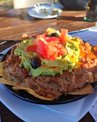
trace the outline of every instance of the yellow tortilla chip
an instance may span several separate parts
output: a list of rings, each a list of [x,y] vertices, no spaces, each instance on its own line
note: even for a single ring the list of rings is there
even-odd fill
[[[0,76],[3,76],[3,62],[0,62]]]
[[[94,91],[93,86],[92,88],[91,84],[86,84],[88,85],[84,85],[86,86],[80,89],[77,89],[74,91],[68,94],[75,95],[84,95],[93,93]]]
[[[30,94],[37,98],[38,98],[42,100],[46,100],[50,101],[55,99],[54,94],[52,97],[51,95],[44,97],[46,96],[42,96],[36,93],[33,89],[22,86],[14,86],[13,89],[16,90],[24,90],[28,92]]]
[[[13,81],[10,81],[3,78],[0,78],[0,83],[13,86],[17,84]]]

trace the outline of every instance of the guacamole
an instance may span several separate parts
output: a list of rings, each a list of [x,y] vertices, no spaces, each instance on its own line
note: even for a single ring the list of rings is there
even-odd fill
[[[40,37],[36,37],[36,40],[28,39],[23,40],[21,43],[19,43],[14,52],[15,55],[19,56],[19,57],[21,60],[20,67],[24,67],[29,73],[31,75],[35,77],[38,76],[54,76],[58,74],[64,74],[62,73],[66,70],[71,71],[75,68],[76,63],[79,61],[80,55],[80,46],[79,48],[80,43],[79,39],[76,37],[72,37],[68,35],[65,36],[68,36],[67,40],[64,40],[65,44],[58,42],[61,34],[60,32],[59,37],[54,38],[55,37],[48,37],[48,35],[44,36],[46,37],[40,35]],[[38,66],[40,67],[34,68],[33,68],[32,64],[34,56],[35,57],[39,57],[39,58],[41,61],[41,65]],[[55,50],[55,52],[50,52],[51,50]],[[42,40],[41,43],[38,41]],[[55,46],[57,45],[58,45],[56,49]],[[45,45],[45,46],[43,45],[44,43]],[[62,50],[61,52],[59,51]],[[37,63],[36,61],[35,63]],[[49,42],[48,40],[49,39]],[[44,48],[45,47],[47,48]],[[60,47],[62,48],[59,48]],[[50,49],[51,48],[53,49]],[[67,51],[64,51],[65,50]]]

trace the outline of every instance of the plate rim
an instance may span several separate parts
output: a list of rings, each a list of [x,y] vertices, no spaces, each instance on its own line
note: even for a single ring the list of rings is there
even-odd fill
[[[35,18],[42,19],[49,19],[58,17],[62,12],[62,9],[55,7],[52,9],[55,10],[59,11],[59,13],[54,15],[42,16],[38,15],[36,12],[36,14],[32,11],[34,10],[35,12],[34,8],[35,10],[35,7],[31,8],[28,10],[28,15]]]

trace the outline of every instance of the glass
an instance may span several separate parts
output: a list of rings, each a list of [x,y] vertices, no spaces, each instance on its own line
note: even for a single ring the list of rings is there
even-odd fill
[[[86,18],[85,16],[84,19],[86,21],[97,21],[97,0],[89,0],[88,6],[86,14]]]
[[[47,16],[51,14],[53,10],[54,5],[54,1],[52,0],[39,0],[39,2],[38,2],[34,5],[36,13],[41,16],[42,15],[43,16]],[[38,0],[36,0],[36,1],[37,1]]]

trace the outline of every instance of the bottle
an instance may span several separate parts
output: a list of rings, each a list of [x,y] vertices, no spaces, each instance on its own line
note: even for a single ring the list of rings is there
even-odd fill
[[[85,22],[86,21],[91,21],[89,22],[96,21],[97,21],[97,0],[89,0],[89,1],[86,13],[86,17],[84,17]]]

